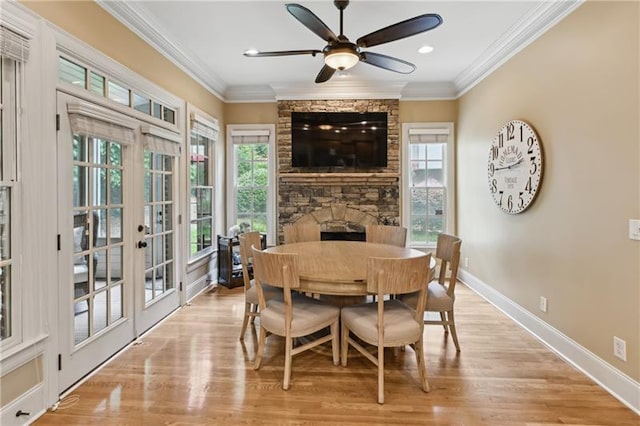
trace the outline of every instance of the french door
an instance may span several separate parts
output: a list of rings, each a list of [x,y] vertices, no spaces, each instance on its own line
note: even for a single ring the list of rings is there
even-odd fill
[[[58,110],[60,125],[58,136],[58,163],[59,293],[59,392],[64,391],[173,310],[179,306],[179,294],[176,289],[174,203],[175,157],[147,150],[137,120],[97,105],[91,104],[64,93],[58,93]]]
[[[142,285],[136,286],[136,331],[138,335],[151,327],[179,306],[180,296],[176,286],[175,213],[175,157],[163,152],[159,147],[151,148],[146,144],[143,154],[143,186],[137,189],[143,193],[143,219],[137,227],[139,241],[136,242],[136,247],[141,248],[135,270],[137,279]]]

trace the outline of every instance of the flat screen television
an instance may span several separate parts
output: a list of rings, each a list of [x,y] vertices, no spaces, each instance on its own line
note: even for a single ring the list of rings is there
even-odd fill
[[[388,120],[386,112],[292,112],[292,167],[313,167],[353,169],[387,167],[387,124]]]

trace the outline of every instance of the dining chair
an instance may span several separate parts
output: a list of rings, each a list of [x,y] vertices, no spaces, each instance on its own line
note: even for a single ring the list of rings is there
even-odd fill
[[[261,236],[259,232],[248,232],[239,235],[240,251],[240,255],[243,273],[245,301],[244,315],[243,320],[242,327],[239,339],[243,340],[249,320],[253,324],[256,316],[259,316],[258,307],[258,291],[253,279],[251,278],[253,253],[251,249],[252,246],[261,247]],[[264,284],[263,289],[265,297],[268,300],[282,295],[282,290]]]
[[[407,229],[399,226],[379,225],[366,225],[366,242],[394,245],[396,246],[405,247],[406,243],[406,239]]]
[[[339,326],[340,308],[292,291],[300,287],[300,282],[298,272],[298,254],[291,254],[271,253],[264,251],[260,251],[253,247],[253,257],[254,275],[258,292],[260,315],[260,330],[259,343],[254,366],[256,370],[260,368],[264,350],[267,333],[285,337],[285,358],[283,390],[289,389],[293,356],[331,340],[334,366],[339,364]],[[263,290],[266,283],[283,289],[283,298],[265,299]],[[294,339],[306,336],[310,340],[294,348]],[[318,336],[313,334],[328,327],[331,334]]]
[[[348,345],[352,346],[378,367],[378,404],[384,404],[384,347],[397,347],[411,344],[414,350],[422,388],[424,392],[430,392],[423,350],[423,318],[427,295],[426,287],[430,274],[430,253],[420,257],[402,259],[394,258],[369,258],[367,273],[367,292],[377,294],[377,302],[343,307],[341,313],[342,328],[341,355],[342,366],[347,366]],[[403,294],[417,292],[417,310],[396,299],[384,300],[384,294]],[[359,341],[375,346],[377,350],[376,357]],[[361,341],[352,338],[350,334],[357,336]]]
[[[321,228],[319,224],[312,223],[310,224],[291,224],[283,226],[284,242],[286,244],[311,241],[320,241],[321,237]]]
[[[441,233],[438,237],[435,256],[439,263],[439,271],[437,280],[432,280],[428,285],[428,297],[425,312],[438,312],[440,316],[440,320],[424,320],[424,324],[429,325],[443,325],[446,334],[450,333],[457,352],[461,352],[456,331],[454,315],[455,289],[457,278],[460,257],[461,243],[461,239],[455,236]],[[415,306],[417,301],[417,295],[413,294],[411,295],[405,295],[402,299],[411,306]]]

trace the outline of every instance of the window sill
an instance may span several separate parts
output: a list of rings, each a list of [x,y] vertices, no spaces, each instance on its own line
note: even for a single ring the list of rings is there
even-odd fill
[[[213,260],[214,256],[218,251],[214,249],[210,250],[202,253],[190,259],[187,266],[187,272],[190,272],[196,269]]]
[[[0,361],[2,364],[2,374],[4,375],[16,368],[31,360],[36,358],[44,353],[44,342],[50,336],[47,334],[40,334],[40,335],[28,341],[20,343],[12,347],[2,351],[2,355]]]

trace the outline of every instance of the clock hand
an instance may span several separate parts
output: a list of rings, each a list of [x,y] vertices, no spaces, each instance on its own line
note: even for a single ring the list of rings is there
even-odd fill
[[[507,169],[510,169],[515,166],[522,162],[523,159],[522,158],[515,163],[511,165],[503,167],[493,169],[495,170],[495,171]]]

